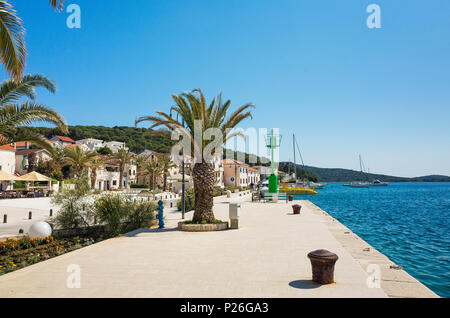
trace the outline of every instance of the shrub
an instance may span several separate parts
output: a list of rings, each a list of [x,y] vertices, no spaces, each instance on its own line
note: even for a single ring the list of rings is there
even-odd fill
[[[189,189],[191,190],[186,191],[185,196],[185,211],[188,212],[193,211],[195,207],[195,194],[194,189]],[[180,200],[177,205],[179,211],[182,211],[182,200]]]
[[[155,212],[157,208],[157,204],[150,202],[134,202],[131,200],[127,200],[125,203],[125,207],[127,212],[126,217],[126,221],[131,229],[134,229],[146,227],[150,227],[155,219]]]
[[[121,231],[122,221],[126,214],[126,208],[124,203],[120,197],[120,195],[115,195],[107,194],[98,199],[95,203],[94,206],[95,215],[101,220],[99,221],[106,223],[109,227],[109,231],[111,235],[115,236],[119,235]]]
[[[218,197],[221,196],[226,195],[227,190],[225,189],[219,188],[221,187],[218,187],[214,188],[214,197]]]
[[[120,195],[114,194],[106,194],[98,199],[95,203],[93,209],[95,214],[100,221],[108,225],[108,234],[112,236],[116,236],[123,232],[149,226],[152,224],[155,218],[156,204],[151,202],[137,202],[131,199],[123,199]]]
[[[144,184],[133,184],[129,186],[133,189],[149,189],[149,186]]]
[[[57,215],[49,220],[54,228],[65,229],[72,229],[89,226],[93,218],[93,212],[89,209],[88,194],[90,192],[89,179],[87,178],[82,178],[74,181],[75,185],[75,189],[67,189],[62,191],[52,198],[52,203],[60,207]]]

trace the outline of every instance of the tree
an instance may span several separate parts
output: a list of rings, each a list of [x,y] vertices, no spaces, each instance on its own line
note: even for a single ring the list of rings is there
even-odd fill
[[[97,150],[97,152],[101,155],[113,155],[113,154],[112,150],[108,147],[103,147]]]
[[[41,75],[26,75],[19,81],[8,80],[3,82],[0,86],[0,145],[8,144],[20,141],[27,141],[32,142],[42,147],[52,153],[54,149],[48,141],[41,135],[30,130],[19,130],[20,127],[31,124],[38,121],[43,121],[48,123],[57,125],[60,131],[64,133],[68,133],[67,125],[63,117],[55,111],[47,107],[37,103],[35,100],[36,96],[35,87],[42,87],[53,93],[56,91],[56,84],[50,79]],[[20,101],[24,98],[28,98],[31,101]]]
[[[131,163],[134,158],[134,153],[133,155],[130,151],[123,149],[119,149],[117,153],[113,156],[117,160],[119,164],[120,180],[120,189],[123,189],[123,185],[124,173],[127,166],[127,165]]]
[[[109,159],[108,156],[97,156],[93,158],[92,158],[88,165],[91,171],[91,188],[94,189],[95,189],[96,182],[97,178],[97,172],[108,160]]]
[[[42,174],[49,176],[53,174],[58,175],[62,175],[62,171],[64,158],[65,154],[63,149],[58,147],[51,152],[50,151],[51,159],[49,160],[40,161],[39,163],[36,171]]]
[[[10,1],[4,0],[0,0],[0,61],[4,66],[6,71],[14,81],[19,82],[22,78],[26,63],[27,52],[24,38],[25,30],[23,26],[23,21],[17,16],[17,12],[10,3]],[[59,11],[63,8],[63,4],[65,0],[49,0],[51,6],[55,9]]]
[[[27,51],[24,38],[25,32],[22,20],[17,15],[17,13],[9,2],[4,0],[0,0],[0,59],[5,68],[6,71],[14,81],[19,82],[23,75],[23,71],[25,67]]]
[[[163,156],[159,158],[159,163],[161,170],[163,174],[163,190],[166,191],[167,191],[167,180],[169,172],[169,170],[176,167],[176,165],[172,162],[171,158],[166,156]]]
[[[75,146],[73,147],[69,147],[64,149],[65,155],[63,162],[72,166],[77,177],[82,177],[80,176],[86,175],[87,171],[90,167],[93,161],[97,159],[98,155],[96,152],[92,151],[83,152],[83,150],[79,147]]]
[[[49,0],[50,4],[52,7],[53,8],[58,11],[62,10],[64,2],[66,1],[64,0]]]
[[[156,190],[156,183],[158,179],[161,175],[163,171],[159,165],[159,164],[158,160],[154,160],[152,161],[148,161],[144,164],[143,169],[140,174],[145,177],[149,177],[152,181],[152,190]]]
[[[195,195],[195,210],[193,222],[201,222],[205,221],[211,223],[215,221],[215,217],[213,211],[213,195],[216,178],[213,164],[207,161],[203,155],[206,147],[212,143],[216,144],[219,142],[222,146],[228,140],[234,137],[243,135],[238,133],[230,133],[230,130],[247,118],[252,118],[251,111],[246,111],[255,106],[252,104],[247,104],[239,108],[227,118],[227,113],[231,105],[230,99],[223,104],[221,95],[214,99],[208,107],[204,96],[201,90],[197,89],[192,92],[172,96],[176,104],[172,109],[181,117],[185,124],[160,111],[156,112],[158,116],[147,116],[139,118],[136,122],[136,124],[147,121],[154,123],[150,128],[149,134],[154,134],[166,136],[170,136],[170,132],[181,131],[189,138],[194,155],[194,164],[193,172]],[[195,121],[201,121],[200,129],[203,137],[207,129],[214,128],[219,129],[223,136],[221,141],[215,140],[211,141],[195,138]],[[156,130],[152,130],[159,127],[164,127],[169,131]]]

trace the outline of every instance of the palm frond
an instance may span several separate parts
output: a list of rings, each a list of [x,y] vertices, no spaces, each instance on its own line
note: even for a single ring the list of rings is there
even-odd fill
[[[22,78],[23,71],[25,68],[26,54],[26,47],[24,39],[25,29],[24,29],[22,20],[17,15],[17,13],[9,2],[4,0],[0,0],[0,60],[4,65],[6,70],[16,82]]]
[[[14,127],[33,124],[32,123],[41,121],[57,125],[63,133],[67,133],[68,131],[67,125],[63,117],[55,111],[44,106],[33,102],[27,102],[20,105],[14,104],[10,105],[6,105],[0,108],[0,132],[7,127]]]
[[[49,2],[52,8],[58,11],[60,11],[64,8],[63,7],[65,0],[49,0]]]
[[[27,75],[22,78],[19,82],[11,80],[7,80],[0,85],[0,106],[9,103],[15,102],[22,97],[25,96],[31,99],[35,99],[36,95],[34,88],[37,87],[41,87],[45,88],[52,93],[55,93],[57,88],[55,82],[49,78],[39,74],[35,74],[33,75]]]
[[[56,156],[57,151],[56,150],[46,137],[40,134],[36,134],[34,133],[21,131],[20,133],[15,135],[11,138],[10,143],[15,142],[29,142],[46,150],[52,157]]]

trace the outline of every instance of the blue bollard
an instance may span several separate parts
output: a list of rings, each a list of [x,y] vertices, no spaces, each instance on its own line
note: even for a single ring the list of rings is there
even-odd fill
[[[159,211],[158,217],[159,219],[159,229],[164,229],[164,218],[163,214],[164,208],[163,204],[164,204],[162,200],[161,199],[158,203],[158,208],[157,208]]]

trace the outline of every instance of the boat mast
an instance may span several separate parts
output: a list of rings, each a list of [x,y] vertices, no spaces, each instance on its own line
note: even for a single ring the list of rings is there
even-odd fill
[[[295,140],[295,134],[293,134],[293,143],[294,159],[294,179],[297,183],[297,172],[296,157]]]

